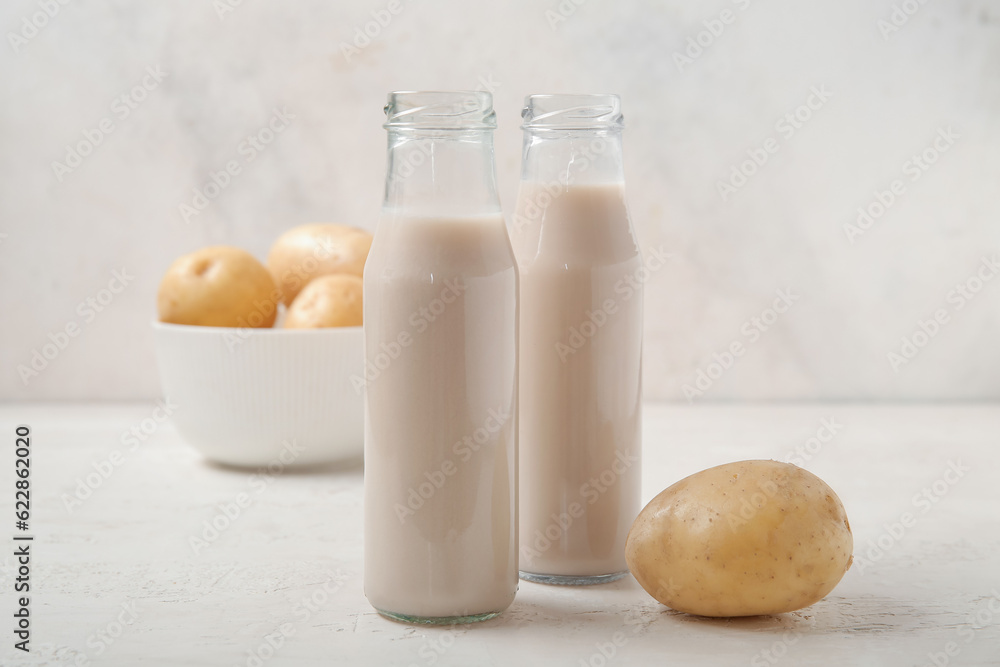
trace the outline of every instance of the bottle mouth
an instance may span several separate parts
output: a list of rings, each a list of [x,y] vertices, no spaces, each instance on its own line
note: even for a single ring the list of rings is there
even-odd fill
[[[539,94],[526,97],[522,112],[522,129],[569,130],[620,129],[624,125],[620,97],[615,94]]]
[[[496,128],[496,117],[491,93],[483,91],[397,91],[389,94],[387,103],[384,109],[387,118],[383,127],[388,129],[397,128],[405,128],[435,130],[488,130]]]

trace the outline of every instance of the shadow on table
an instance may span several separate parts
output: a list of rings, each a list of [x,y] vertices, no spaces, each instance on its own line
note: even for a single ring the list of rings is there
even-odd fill
[[[334,475],[363,472],[363,455],[360,454],[354,457],[334,462],[317,464],[284,466],[280,469],[270,470],[267,465],[257,466],[239,466],[212,461],[204,458],[202,464],[208,468],[224,472],[241,474],[267,472],[273,475],[277,475],[293,477],[298,476],[313,476]]]
[[[858,605],[861,601],[842,598],[827,598],[801,610],[775,615],[723,618],[699,616],[673,610],[651,599],[631,575],[610,584],[573,587],[553,586],[521,581],[518,597],[508,611],[487,624],[501,626],[517,626],[528,624],[560,628],[571,624],[584,628],[605,628],[616,624],[636,632],[644,632],[655,623],[736,634],[768,634],[841,632],[845,631],[875,633],[890,630],[893,623],[885,621],[886,614],[892,617],[892,611],[886,608],[884,599],[880,604]],[[540,587],[534,593],[545,591],[544,597],[528,594],[529,587]],[[899,614],[906,615],[912,613],[910,609],[899,609]]]

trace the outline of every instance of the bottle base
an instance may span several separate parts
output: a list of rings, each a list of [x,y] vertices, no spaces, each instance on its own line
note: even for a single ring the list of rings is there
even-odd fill
[[[376,608],[376,611],[381,615],[391,620],[412,624],[436,625],[449,626],[447,625],[466,624],[480,622],[495,618],[501,614],[504,610],[461,616],[452,616],[432,617],[412,616],[388,611]]]
[[[557,575],[541,574],[519,571],[519,577],[524,580],[538,583],[554,585],[594,585],[612,582],[620,579],[624,577],[628,574],[628,570],[620,572],[602,575],[588,575],[584,576],[572,575]]]

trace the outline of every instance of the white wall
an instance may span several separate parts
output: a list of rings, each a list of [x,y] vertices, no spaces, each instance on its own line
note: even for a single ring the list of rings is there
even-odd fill
[[[1000,398],[1000,280],[989,282],[962,309],[948,293],[1000,249],[1000,8],[987,0],[927,1],[900,29],[883,38],[876,21],[890,18],[895,0],[823,2],[775,0],[562,3],[573,13],[550,28],[556,1],[442,2],[402,0],[400,13],[350,62],[339,47],[389,1],[247,0],[221,18],[207,0],[139,2],[104,0],[70,2],[15,50],[10,38],[39,7],[33,0],[10,0],[0,11],[3,106],[0,110],[0,399],[141,398],[159,393],[149,328],[158,278],[175,256],[209,243],[236,244],[262,256],[282,229],[308,221],[337,221],[374,229],[382,188],[385,137],[380,123],[387,90],[477,88],[496,82],[498,164],[504,205],[511,210],[518,176],[520,101],[531,92],[612,91],[622,93],[626,115],[627,173],[632,210],[644,245],[661,246],[675,255],[648,283],[645,382],[650,397],[683,398],[682,388],[735,340],[745,344],[745,353],[706,390],[702,400],[748,398]],[[230,159],[241,161],[243,171],[206,210],[186,224],[177,208]],[[950,319],[911,362],[892,370],[886,355],[940,308]],[[59,182],[51,163],[107,116],[115,126],[91,155]],[[744,185],[722,202],[716,184],[770,136],[779,148]],[[237,151],[242,139],[265,125],[276,107],[295,114],[290,127],[249,164]],[[16,369],[70,322],[82,330],[39,375],[23,383]],[[843,227],[897,178],[904,189],[888,211],[851,244]],[[673,56],[726,8],[734,21],[691,63],[679,68]],[[779,288],[799,299],[753,343],[740,329],[770,304]],[[939,128],[951,128],[959,137],[915,182],[903,167],[910,156],[932,146]],[[158,65],[168,75],[125,119],[112,104]],[[803,104],[818,85],[833,95],[789,138],[774,123]],[[135,279],[91,320],[84,299],[99,295],[120,268]]]

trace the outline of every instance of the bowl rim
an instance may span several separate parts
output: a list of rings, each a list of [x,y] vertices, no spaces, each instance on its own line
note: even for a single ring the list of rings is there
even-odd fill
[[[282,335],[307,336],[344,336],[362,331],[364,326],[314,328],[312,329],[301,329],[238,327],[229,327],[194,325],[168,323],[153,319],[151,323],[154,330],[166,331],[186,335],[214,334],[239,332],[251,335],[276,336]]]

